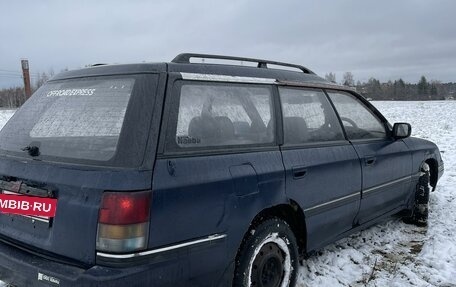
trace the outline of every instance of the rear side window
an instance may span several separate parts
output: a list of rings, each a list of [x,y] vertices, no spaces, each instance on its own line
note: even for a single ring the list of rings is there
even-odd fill
[[[362,139],[367,139],[386,138],[386,132],[384,124],[373,114],[374,113],[352,95],[344,92],[328,92],[331,100],[336,108],[342,122],[348,138],[351,140]]]
[[[224,146],[233,146],[271,143],[274,139],[274,124],[272,108],[272,96],[270,87],[243,85],[209,84],[185,84],[181,86],[175,141],[180,148],[199,147]]]
[[[0,148],[5,150],[24,153],[24,149],[33,146],[39,148],[39,155],[65,158],[84,159],[103,161],[107,161],[114,155],[130,98],[135,82],[135,78],[87,78],[54,82],[50,82],[37,91],[31,99],[27,101],[2,130],[0,134],[1,139]]]
[[[344,136],[336,115],[324,92],[320,90],[314,90],[287,88],[281,88],[279,89],[282,106],[285,143],[295,144],[315,142],[344,140]]]

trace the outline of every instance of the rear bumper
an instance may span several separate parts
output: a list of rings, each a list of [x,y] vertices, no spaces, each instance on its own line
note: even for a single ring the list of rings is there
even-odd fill
[[[162,253],[147,257],[147,262],[138,263],[128,262],[128,267],[108,267],[96,265],[88,269],[80,268],[52,261],[29,253],[4,243],[0,242],[0,280],[16,286],[104,286],[183,286],[229,286],[232,273],[232,265],[227,260],[225,242],[221,241],[215,243],[181,248],[170,253]]]

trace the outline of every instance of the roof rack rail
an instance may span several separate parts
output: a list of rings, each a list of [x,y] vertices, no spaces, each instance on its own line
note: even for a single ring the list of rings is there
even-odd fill
[[[295,68],[300,70],[305,73],[310,74],[315,74],[314,72],[304,66],[293,64],[267,60],[250,58],[230,56],[218,55],[205,54],[187,53],[183,53],[176,56],[171,62],[174,63],[191,63],[190,60],[191,58],[212,59],[229,60],[249,62],[257,63],[257,68],[268,68],[268,64],[287,67]]]

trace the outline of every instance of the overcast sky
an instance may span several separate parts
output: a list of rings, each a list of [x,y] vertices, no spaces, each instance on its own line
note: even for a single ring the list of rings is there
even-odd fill
[[[193,52],[255,57],[302,64],[322,76],[329,72],[335,72],[340,82],[344,71],[351,71],[357,80],[365,81],[372,77],[385,81],[401,78],[410,82],[417,82],[421,76],[445,82],[456,82],[456,1],[451,0],[341,1],[246,1],[230,0],[221,2],[213,0],[201,1],[115,1],[111,0],[101,1],[0,1],[0,88],[21,84],[20,71],[20,58],[28,58],[33,78],[39,72],[53,70],[57,72],[65,68],[76,69],[92,63],[126,63],[148,61],[169,61],[180,52]]]

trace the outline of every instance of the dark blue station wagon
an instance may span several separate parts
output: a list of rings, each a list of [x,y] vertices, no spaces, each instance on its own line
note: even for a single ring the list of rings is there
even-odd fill
[[[39,89],[16,113],[0,132],[0,185],[2,194],[57,199],[56,211],[53,217],[0,213],[0,280],[19,286],[294,286],[296,279],[299,259],[329,243],[399,212],[410,223],[426,225],[429,195],[443,172],[443,163],[437,146],[429,141],[410,137],[411,127],[405,123],[390,124],[370,103],[352,89],[327,82],[303,66],[256,59],[182,53],[169,63],[105,65],[61,73]],[[193,63],[193,58],[205,58],[219,63]],[[221,64],[219,60],[242,61],[243,65]]]

